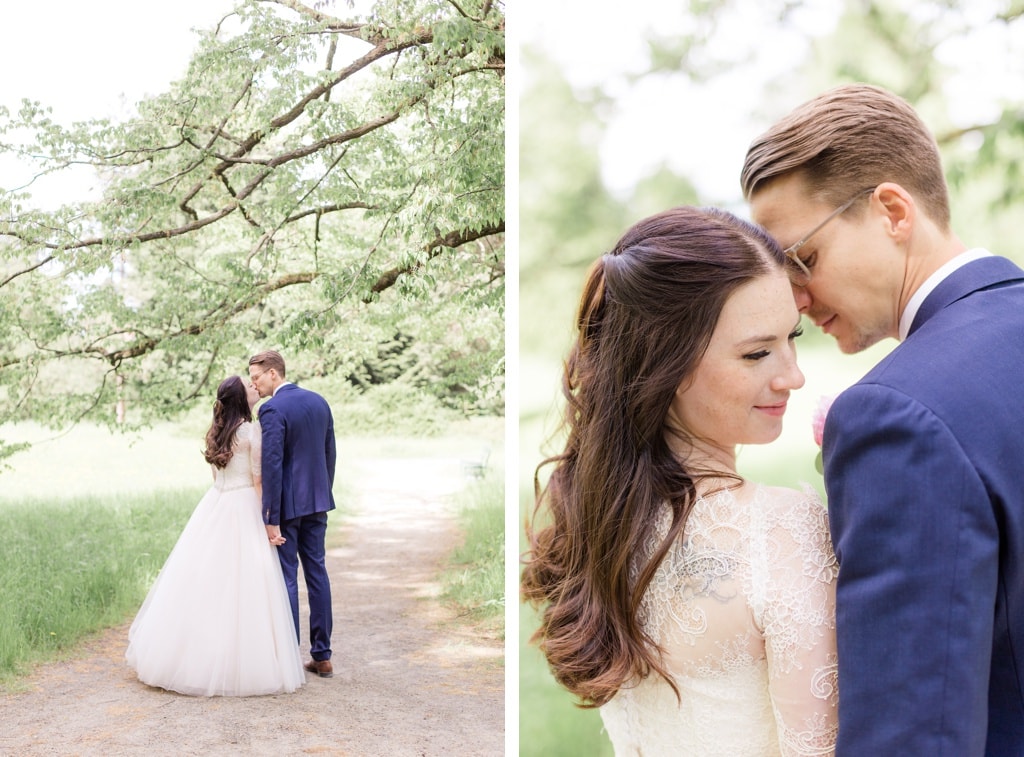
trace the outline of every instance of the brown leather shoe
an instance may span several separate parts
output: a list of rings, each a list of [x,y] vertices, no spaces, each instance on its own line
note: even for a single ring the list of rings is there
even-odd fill
[[[329,678],[333,677],[333,668],[330,660],[316,661],[318,660],[311,660],[304,665],[304,669],[323,678]]]

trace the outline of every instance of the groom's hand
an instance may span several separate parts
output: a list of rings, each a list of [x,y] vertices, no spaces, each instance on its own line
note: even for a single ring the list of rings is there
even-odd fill
[[[282,536],[279,525],[268,525],[265,526],[270,544],[274,546],[279,546],[285,543],[286,539]]]

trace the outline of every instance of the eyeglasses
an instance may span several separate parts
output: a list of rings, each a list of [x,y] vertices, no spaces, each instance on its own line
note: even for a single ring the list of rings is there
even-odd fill
[[[266,371],[264,371],[254,375],[250,373],[250,379],[253,384],[255,384],[258,379],[265,375]]]
[[[794,265],[796,270],[790,269],[791,280],[798,286],[807,286],[811,280],[812,274],[806,263],[797,256],[797,252],[809,241],[811,237],[819,231],[832,220],[846,211],[859,199],[866,194],[873,192],[876,187],[871,187],[862,190],[848,201],[837,208],[798,241],[782,252]]]

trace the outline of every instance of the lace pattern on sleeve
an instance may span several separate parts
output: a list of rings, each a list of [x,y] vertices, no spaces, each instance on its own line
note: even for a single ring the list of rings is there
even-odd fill
[[[800,663],[799,652],[813,645],[827,629],[834,628],[834,594],[829,589],[838,574],[838,566],[829,540],[825,510],[819,503],[800,497],[785,507],[756,508],[753,512],[757,541],[754,548],[755,572],[759,579],[756,585],[755,607],[760,609],[755,618],[763,631],[772,658],[775,672],[788,672]]]
[[[763,609],[755,618],[764,635],[773,708],[782,754],[801,756],[829,755],[833,753],[837,730],[837,658],[835,652],[835,583],[838,567],[829,536],[826,512],[816,495],[805,491],[776,499],[754,510],[756,540],[759,546],[755,550],[755,572],[764,576],[756,602]]]
[[[645,755],[691,753],[695,754],[764,757],[771,755],[819,756],[833,754],[836,732],[837,687],[834,630],[834,584],[838,569],[829,538],[825,511],[815,492],[759,487],[741,501],[729,490],[697,500],[682,536],[670,549],[642,598],[639,616],[641,625],[663,652],[663,661],[681,695],[679,700],[665,681],[654,674],[623,689],[601,711],[617,753],[638,749]],[[666,508],[633,566],[633,579],[668,531],[672,517]]]

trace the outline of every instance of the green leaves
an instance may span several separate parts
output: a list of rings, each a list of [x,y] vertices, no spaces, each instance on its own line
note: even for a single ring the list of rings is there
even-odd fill
[[[473,308],[494,326],[503,322],[504,259],[504,17],[500,3],[384,0],[365,24],[330,16],[316,6],[252,0],[240,4],[232,21],[202,35],[186,74],[167,91],[138,104],[138,115],[122,123],[55,124],[43,104],[26,103],[17,117],[0,111],[0,136],[30,134],[24,144],[0,143],[0,151],[31,157],[38,171],[57,175],[85,164],[103,185],[102,199],[46,210],[28,192],[0,192],[0,299],[13,304],[0,311],[0,393],[13,400],[10,418],[33,417],[58,425],[84,416],[114,424],[116,405],[127,406],[128,423],[183,411],[227,373],[242,373],[249,353],[271,346],[283,350],[292,364],[328,365],[339,344],[372,356],[380,332],[356,327],[369,310],[388,327],[428,329],[429,317],[445,317],[446,309]],[[74,372],[75,382],[56,379]]]

